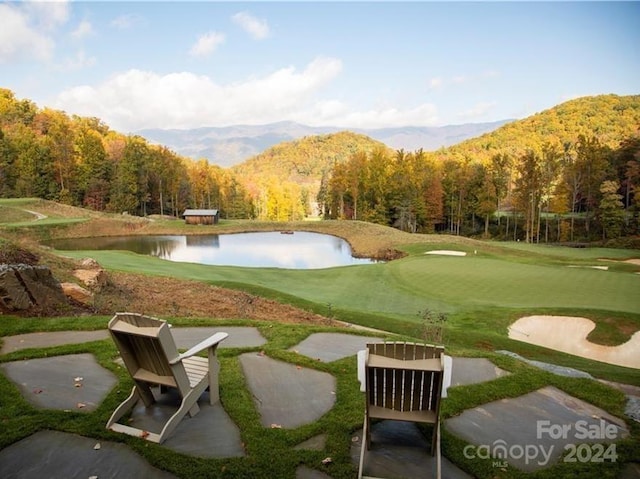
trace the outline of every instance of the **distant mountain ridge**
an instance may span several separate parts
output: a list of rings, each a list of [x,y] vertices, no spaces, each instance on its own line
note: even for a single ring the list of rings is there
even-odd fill
[[[277,144],[315,135],[321,135],[347,131],[365,135],[384,144],[393,149],[402,149],[413,151],[421,148],[428,151],[450,146],[471,138],[493,131],[513,120],[503,120],[489,123],[473,123],[435,127],[418,127],[414,126],[371,129],[333,127],[335,126],[315,127],[286,121],[261,125],[236,125],[224,127],[204,127],[192,129],[146,129],[135,132],[151,142],[167,146],[180,155],[197,159],[204,158],[222,167],[230,167],[256,155]]]

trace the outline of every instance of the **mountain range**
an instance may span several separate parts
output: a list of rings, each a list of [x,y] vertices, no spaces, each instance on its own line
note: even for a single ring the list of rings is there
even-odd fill
[[[309,136],[330,134],[346,130],[367,136],[384,144],[393,149],[401,149],[412,151],[422,148],[426,151],[436,150],[442,147],[447,147],[497,129],[513,120],[503,120],[489,123],[472,123],[434,127],[418,127],[414,126],[371,129],[352,128],[348,129],[333,126],[315,127],[287,121],[261,125],[238,125],[223,127],[204,127],[192,129],[146,129],[135,132],[150,142],[160,144],[168,147],[180,155],[196,159],[205,158],[211,163],[224,167],[230,167],[258,154],[275,145]]]

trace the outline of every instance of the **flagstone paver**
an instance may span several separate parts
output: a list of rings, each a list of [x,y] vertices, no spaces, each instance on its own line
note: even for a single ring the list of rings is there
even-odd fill
[[[36,433],[1,450],[0,451],[0,477],[4,479],[68,479],[73,478],[84,479],[95,477],[101,479],[114,478],[138,478],[175,479],[175,476],[152,466],[143,458],[124,445],[108,441],[102,441],[64,432],[45,430]]]
[[[565,393],[554,387],[548,386],[518,397],[499,400],[465,411],[458,416],[446,420],[445,425],[447,430],[475,446],[499,450],[508,450],[505,459],[512,465],[527,472],[531,472],[555,464],[565,451],[565,446],[572,444],[589,443],[611,443],[628,436],[628,429],[623,421],[592,405]],[[469,448],[468,455],[479,454],[479,448]],[[583,437],[586,430],[593,431],[595,438]],[[528,448],[530,454],[521,454],[524,448]]]
[[[2,337],[2,346],[0,349],[0,354],[7,354],[12,352],[29,348],[42,348],[70,344],[80,344],[92,341],[103,340],[109,338],[109,334],[107,330],[97,330],[95,331],[65,331],[29,333],[10,336]]]
[[[246,379],[255,401],[256,406],[260,413],[262,425],[266,427],[276,426],[286,428],[295,428],[315,421],[330,410],[335,403],[336,379],[327,373],[276,360],[260,354],[252,353],[240,354],[240,361]]]
[[[91,354],[76,354],[10,362],[0,365],[5,374],[16,384],[24,398],[36,407],[52,409],[71,410],[82,412],[94,411],[118,381],[115,375],[101,366]]]
[[[382,342],[383,340],[377,337],[369,337],[340,333],[316,333],[311,335],[297,345],[290,349],[311,358],[317,359],[323,362],[332,362],[352,355],[356,355],[359,350],[366,349],[367,343]]]
[[[496,366],[486,358],[474,358],[452,357],[452,376],[451,387],[455,386],[468,385],[491,380],[510,374]]]
[[[230,335],[224,340],[220,344],[219,348],[251,347],[263,346],[267,341],[260,333],[256,327],[221,326],[219,327],[176,327],[170,328],[178,349],[188,349],[210,336],[218,332],[226,332]]]
[[[209,399],[209,393],[205,392],[200,398],[198,404],[201,410],[193,417],[185,416],[163,444],[163,446],[181,453],[199,457],[215,458],[240,457],[245,455],[239,429],[226,412],[220,402],[210,406]],[[180,405],[180,399],[174,388],[161,395],[156,388],[154,392],[157,402],[147,409],[141,401],[134,408],[131,414],[131,426],[151,432],[160,433],[163,426]]]
[[[385,478],[402,478],[406,479],[421,478],[427,479],[436,478],[436,457],[431,455],[430,450],[431,442],[427,440],[414,423],[402,421],[381,421],[373,424],[371,431],[371,447],[365,454],[364,475]],[[442,477],[448,479],[470,479],[472,478],[445,458],[441,456]],[[353,438],[351,449],[351,455],[352,463],[357,466],[359,462],[362,444],[362,430],[359,430]]]
[[[29,348],[43,348],[71,344],[80,344],[92,341],[103,340],[110,337],[107,329],[92,331],[63,331],[30,333],[3,337],[0,354],[7,354],[12,352]],[[265,344],[266,340],[255,327],[173,327],[172,331],[177,347],[181,349],[187,349],[215,333],[222,331],[229,333],[229,337],[221,343],[220,348],[247,347],[257,347]]]

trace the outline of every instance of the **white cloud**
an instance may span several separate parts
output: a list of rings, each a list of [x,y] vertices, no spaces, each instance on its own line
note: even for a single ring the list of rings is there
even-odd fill
[[[225,39],[225,35],[221,33],[215,32],[208,32],[208,33],[201,35],[196,42],[190,49],[189,54],[197,57],[206,56],[212,53],[220,44],[224,43]]]
[[[99,117],[117,131],[132,132],[144,128],[192,128],[206,126],[221,126],[237,124],[261,124],[289,120],[311,125],[333,125],[343,127],[382,127],[411,125],[424,126],[437,124],[438,119],[436,106],[429,104],[400,108],[387,106],[377,107],[359,107],[331,98],[322,98],[321,91],[342,73],[342,62],[335,58],[320,57],[310,62],[302,69],[291,66],[281,68],[265,76],[248,78],[243,81],[221,84],[210,77],[187,72],[162,75],[152,72],[131,70],[118,74],[95,86],[87,85],[69,89],[60,94],[52,106],[76,114]]]
[[[49,30],[66,23],[69,17],[70,6],[70,2],[63,0],[57,0],[53,1],[31,1],[23,2],[24,10],[31,20],[37,27]]]
[[[480,102],[476,104],[476,105],[469,109],[459,113],[458,116],[463,119],[476,119],[488,113],[492,109],[496,106],[496,102]]]
[[[257,18],[246,12],[239,12],[232,16],[232,20],[241,27],[255,39],[260,40],[267,38],[270,33],[270,29],[266,21],[267,20]]]
[[[134,14],[125,14],[119,16],[115,18],[110,22],[110,26],[122,30],[131,28],[142,21],[139,16]]]
[[[319,58],[309,63],[301,72],[294,67],[282,68],[266,76],[223,85],[206,76],[201,76],[186,72],[163,75],[137,70],[131,70],[116,75],[96,86],[82,86],[66,90],[59,95],[53,106],[77,114],[100,117],[115,129],[131,131],[146,127],[189,128],[207,125],[224,125],[242,123],[255,124],[273,122],[292,117],[301,108],[308,108],[318,90],[338,76],[342,68],[340,60],[332,58]]]
[[[38,28],[31,25],[32,21],[26,9],[20,9],[8,4],[4,3],[0,5],[0,18],[2,18],[2,27],[0,30],[0,63],[5,63],[16,59],[21,60],[34,58],[38,60],[46,60],[50,59],[53,53],[54,43],[50,37],[40,32]]]
[[[84,51],[85,50],[79,50],[74,57],[70,57],[66,58],[64,62],[58,67],[60,70],[67,71],[78,70],[94,66],[97,62],[95,57],[91,56],[88,57]]]
[[[436,89],[442,87],[443,83],[443,82],[442,78],[438,77],[434,77],[429,80],[429,88],[432,89]]]
[[[71,34],[71,36],[77,39],[80,39],[92,34],[93,32],[93,28],[90,22],[86,20],[82,20],[78,26]]]

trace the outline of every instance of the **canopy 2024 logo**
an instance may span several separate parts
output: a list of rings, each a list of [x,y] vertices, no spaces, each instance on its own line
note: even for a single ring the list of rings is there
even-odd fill
[[[510,461],[524,461],[525,465],[534,464],[541,467],[549,465],[552,460],[563,456],[563,461],[568,463],[607,462],[617,462],[616,443],[603,444],[597,441],[605,441],[609,442],[617,439],[620,432],[618,427],[601,419],[597,424],[582,420],[578,421],[573,424],[553,424],[547,420],[539,420],[536,424],[536,439],[541,442],[534,444],[515,444],[509,445],[504,439],[499,439],[488,445],[467,445],[462,452],[466,459],[492,459],[494,467],[507,468]]]

